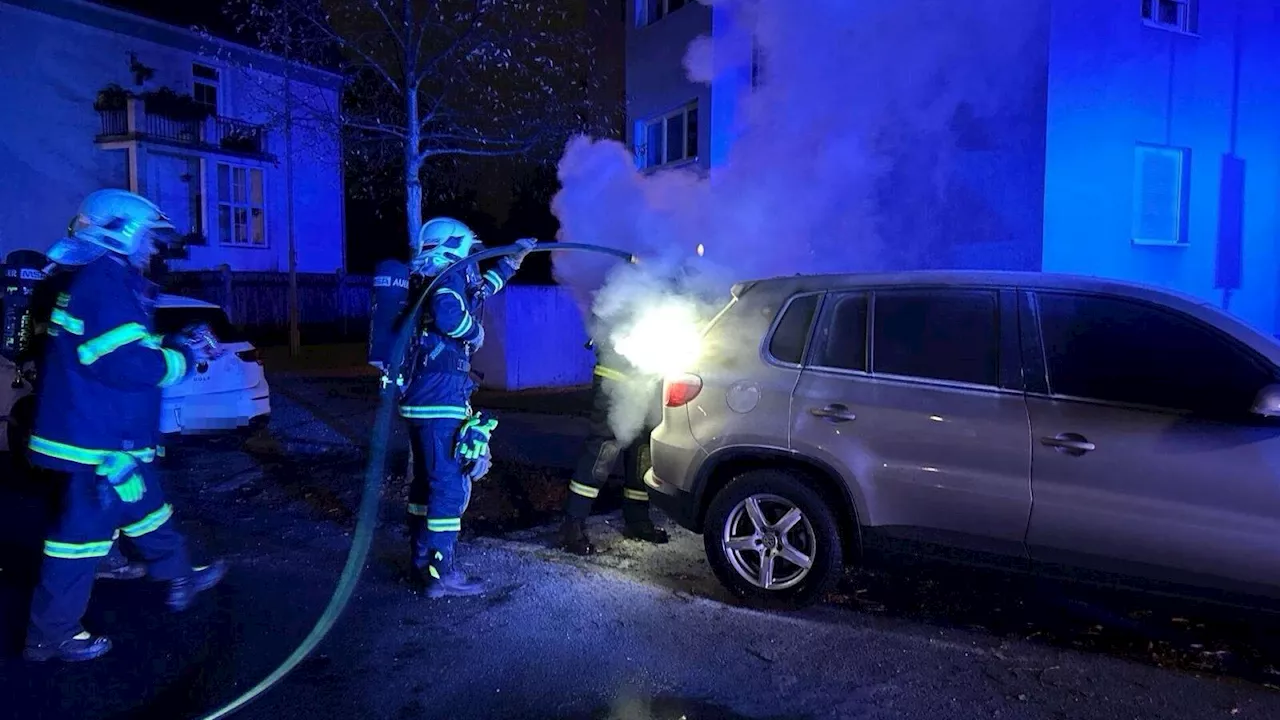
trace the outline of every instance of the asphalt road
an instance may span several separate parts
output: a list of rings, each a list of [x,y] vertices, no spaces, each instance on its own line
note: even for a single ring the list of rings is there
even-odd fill
[[[593,519],[605,553],[584,561],[549,550],[547,526],[468,536],[461,561],[495,588],[487,598],[433,602],[411,594],[403,583],[405,543],[398,526],[401,491],[394,477],[384,496],[383,527],[352,604],[317,652],[280,685],[236,716],[248,718],[480,718],[702,720],[749,718],[1280,718],[1280,696],[1272,688],[1271,626],[1240,615],[1208,615],[1199,608],[1109,596],[1083,607],[1035,585],[961,570],[901,569],[854,573],[828,603],[797,614],[762,613],[735,606],[710,577],[698,538],[673,527],[674,542],[659,549],[620,539],[614,514]],[[0,718],[195,718],[254,684],[288,654],[321,613],[345,558],[364,459],[356,442],[367,426],[371,393],[365,379],[277,381],[271,436],[244,447],[190,448],[171,456],[164,481],[200,554],[228,556],[234,569],[224,584],[181,617],[162,612],[158,590],[147,583],[100,584],[86,623],[113,636],[117,649],[97,663],[31,667],[15,657],[46,510],[36,491],[12,480],[0,488],[0,614],[6,653],[0,661]],[[561,484],[585,429],[572,397],[502,402],[496,446],[510,477],[490,477],[496,496],[523,483],[524,500],[543,492],[540,481]],[[491,504],[489,513],[519,520],[513,502]]]

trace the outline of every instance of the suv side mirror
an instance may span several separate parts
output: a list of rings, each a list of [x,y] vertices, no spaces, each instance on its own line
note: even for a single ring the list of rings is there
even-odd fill
[[[1257,394],[1251,408],[1252,413],[1259,416],[1269,418],[1280,418],[1280,384],[1271,384],[1262,388]]]

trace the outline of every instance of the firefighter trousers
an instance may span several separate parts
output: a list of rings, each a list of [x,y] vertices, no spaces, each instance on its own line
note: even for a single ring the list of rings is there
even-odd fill
[[[409,491],[408,506],[414,565],[424,571],[436,551],[451,558],[461,527],[461,518],[470,501],[471,483],[455,453],[456,442],[463,420],[451,418],[409,420],[413,473]]]
[[[28,632],[28,644],[59,643],[82,631],[80,623],[89,602],[97,566],[110,552],[115,541],[121,534],[131,541],[131,548],[148,563],[151,577],[156,580],[173,580],[190,574],[191,566],[185,540],[172,521],[173,509],[165,500],[152,468],[146,464],[139,464],[136,470],[145,482],[145,494],[136,503],[125,503],[111,490],[99,493],[99,478],[92,467],[69,473],[49,473],[66,486],[60,510],[45,543],[39,582],[33,595]]]
[[[587,441],[570,483],[563,512],[569,519],[584,520],[589,515],[593,504],[621,459],[623,466],[623,517],[627,525],[645,525],[651,523],[648,492],[643,482],[640,465],[640,450],[647,437],[643,433],[623,447],[615,438],[608,422],[609,399],[602,387],[602,379],[596,376],[594,384],[593,404]]]

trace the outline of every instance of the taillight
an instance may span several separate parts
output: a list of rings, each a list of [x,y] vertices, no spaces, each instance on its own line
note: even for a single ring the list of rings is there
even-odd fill
[[[250,349],[236,352],[237,357],[246,362],[254,362],[262,365],[262,361],[260,357],[259,352],[255,347]]]
[[[666,407],[679,407],[685,405],[695,399],[702,389],[702,379],[696,375],[686,373],[668,377],[664,380],[664,403]]]

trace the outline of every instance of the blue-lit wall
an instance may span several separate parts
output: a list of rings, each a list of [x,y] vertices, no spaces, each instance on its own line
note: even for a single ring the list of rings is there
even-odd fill
[[[1193,36],[1143,25],[1137,1],[1077,0],[1054,3],[1052,13],[1046,163],[1043,270],[1091,274],[1156,284],[1188,292],[1223,306],[1265,331],[1275,333],[1280,323],[1280,129],[1280,4],[1273,0],[1220,0],[1199,3],[1198,34]],[[1173,246],[1134,245],[1131,235],[1134,188],[1134,145],[1139,142],[1187,147],[1191,150],[1186,244]],[[1243,223],[1240,243],[1233,242],[1230,230],[1220,235],[1220,205],[1232,206],[1232,192],[1222,193],[1222,157],[1230,152],[1244,161]]]
[[[181,93],[191,93],[193,60],[222,69],[223,114],[243,121],[266,122],[272,114],[263,106],[282,96],[269,91],[280,83],[277,60],[230,46],[207,43],[191,32],[78,0],[0,0],[0,179],[0,257],[21,247],[44,251],[55,238],[63,234],[81,198],[101,187],[132,187],[166,205],[190,204],[189,182],[201,188],[209,245],[191,248],[190,260],[174,264],[180,270],[214,269],[225,263],[239,271],[282,271],[288,269],[288,222],[284,140],[280,125],[269,129],[268,149],[275,160],[224,157],[219,153],[147,142],[112,145],[112,149],[94,144],[103,127],[93,104],[98,91],[111,82],[136,92],[167,87]],[[333,273],[344,266],[343,179],[337,134],[313,122],[298,125],[293,155],[295,218],[299,271]],[[220,159],[260,168],[265,172],[266,247],[226,246],[217,238],[216,161]],[[315,104],[336,107],[337,78],[312,72],[332,87],[322,87],[300,76],[293,86]],[[130,53],[155,73],[144,85],[138,87],[130,70]],[[205,158],[204,172],[187,173],[180,158],[198,156]],[[192,213],[186,207],[167,207],[177,222],[181,216],[188,231]]]

